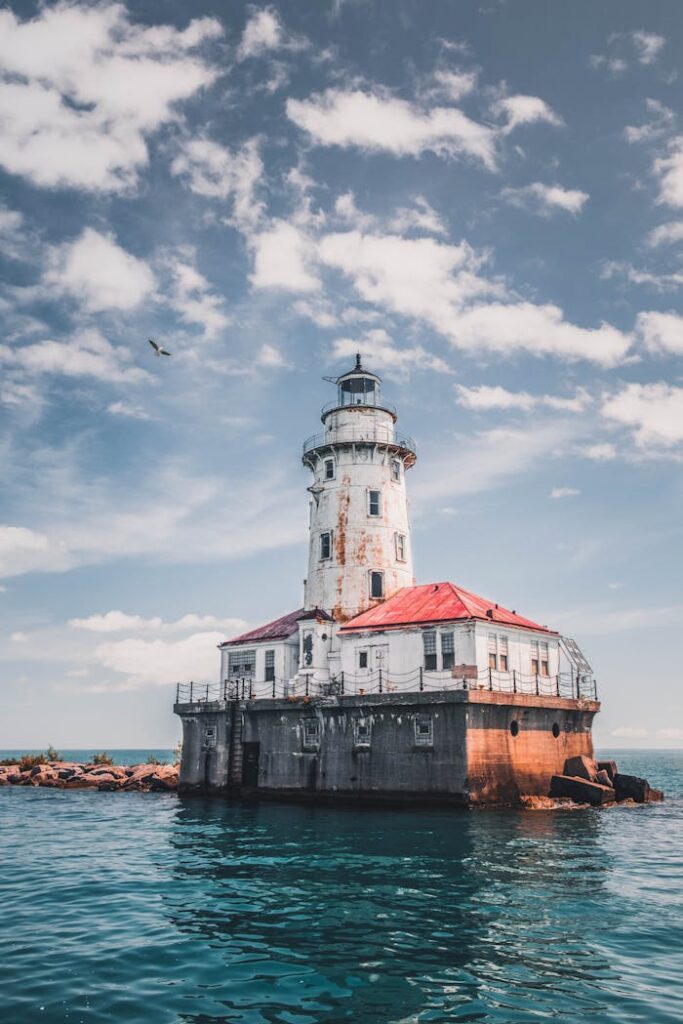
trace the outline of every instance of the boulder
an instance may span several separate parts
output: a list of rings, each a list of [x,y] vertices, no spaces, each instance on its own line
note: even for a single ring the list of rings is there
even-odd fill
[[[614,777],[614,787],[618,801],[628,798],[632,798],[636,803],[645,803],[650,801],[652,790],[647,780],[638,777],[620,773],[616,773]]]
[[[612,787],[612,779],[607,771],[602,769],[596,773],[596,777],[595,781],[600,784],[607,786]]]
[[[593,759],[584,755],[581,755],[565,759],[564,770],[564,776],[582,778],[595,783],[598,769],[597,763]]]
[[[599,784],[580,777],[572,777],[565,775],[554,775],[551,780],[550,797],[569,797],[577,802],[588,803],[594,806],[598,806],[613,802],[615,798],[615,791],[612,787]]]
[[[613,784],[613,780],[618,770],[616,762],[612,760],[605,761],[597,761],[597,767],[599,771],[606,771],[609,776],[611,784]]]

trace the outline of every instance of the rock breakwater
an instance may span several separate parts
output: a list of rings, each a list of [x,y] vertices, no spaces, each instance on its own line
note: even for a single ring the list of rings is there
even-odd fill
[[[101,791],[174,791],[178,786],[179,764],[141,764],[130,766],[87,764],[65,761],[49,761],[24,767],[21,763],[0,766],[0,786],[10,785],[42,787],[64,789],[93,789]]]

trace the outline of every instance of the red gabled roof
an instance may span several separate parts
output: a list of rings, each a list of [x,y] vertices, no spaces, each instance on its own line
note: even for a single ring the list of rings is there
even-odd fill
[[[315,608],[309,610],[299,609],[267,624],[237,636],[219,645],[221,647],[252,642],[260,642],[287,638],[297,631],[299,621],[312,618],[333,621],[332,617],[321,609]]]
[[[339,631],[343,633],[371,630],[377,631],[411,625],[416,625],[475,618],[489,622],[549,633],[554,632],[549,629],[448,582],[404,588],[387,600],[350,620]]]

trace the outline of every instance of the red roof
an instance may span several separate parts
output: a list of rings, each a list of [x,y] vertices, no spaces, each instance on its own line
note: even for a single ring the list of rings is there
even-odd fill
[[[299,609],[267,624],[237,636],[219,645],[221,647],[252,642],[260,642],[287,638],[297,631],[299,621],[312,618],[333,621],[332,617],[322,610],[316,608],[311,610]]]
[[[415,625],[467,619],[474,619],[548,633],[553,631],[449,582],[404,588],[381,604],[377,605],[346,623],[341,629],[341,633],[365,631],[378,631],[409,625]]]

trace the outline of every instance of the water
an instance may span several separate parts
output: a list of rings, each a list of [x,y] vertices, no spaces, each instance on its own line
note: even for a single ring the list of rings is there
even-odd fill
[[[107,750],[116,765],[129,765],[145,763],[149,757],[153,757],[162,762],[173,763],[176,759],[176,754],[174,750],[161,748],[161,749],[148,748],[142,749],[114,749]],[[58,751],[62,760],[83,763],[91,762],[96,753],[102,752],[104,748],[66,748]],[[34,755],[44,753],[44,748],[23,748],[19,749],[0,749],[0,760],[20,757],[25,754]]]
[[[173,794],[101,793],[6,787],[0,793],[0,1024],[177,1024],[264,1024],[476,1022],[518,1024],[552,1019],[559,1022],[679,1024],[683,994],[683,753],[619,753],[621,769],[640,772],[667,790],[668,801],[660,805],[566,812],[367,812],[279,805],[238,805],[215,798],[179,798]]]

